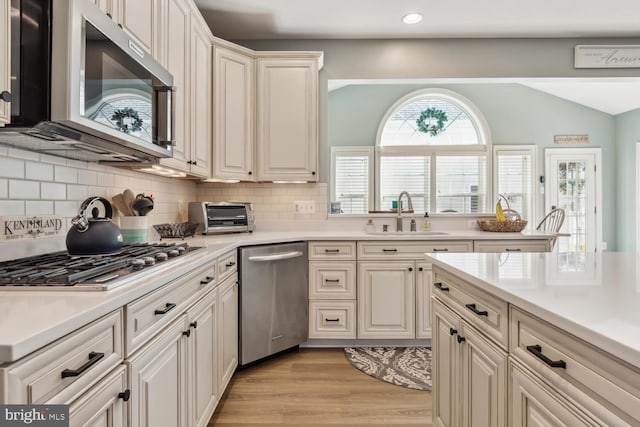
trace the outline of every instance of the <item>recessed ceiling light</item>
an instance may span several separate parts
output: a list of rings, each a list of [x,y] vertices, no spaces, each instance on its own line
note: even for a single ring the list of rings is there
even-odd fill
[[[415,24],[421,21],[423,17],[421,14],[417,13],[412,13],[405,15],[402,19],[402,21],[406,24]]]

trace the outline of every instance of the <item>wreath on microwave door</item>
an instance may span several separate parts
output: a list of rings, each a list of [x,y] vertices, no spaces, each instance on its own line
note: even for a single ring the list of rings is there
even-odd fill
[[[449,120],[445,112],[436,108],[427,108],[421,112],[420,117],[415,121],[418,127],[418,131],[429,134],[432,136],[436,136],[444,130],[445,123]]]
[[[119,109],[115,111],[111,117],[111,120],[114,120],[116,125],[117,129],[123,132],[127,133],[140,131],[142,129],[143,121],[139,116],[138,112],[131,108],[127,108]]]

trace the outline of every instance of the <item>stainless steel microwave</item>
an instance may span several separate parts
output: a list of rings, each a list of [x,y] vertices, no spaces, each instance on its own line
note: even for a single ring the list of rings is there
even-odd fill
[[[159,158],[172,156],[174,107],[173,102],[173,77],[129,35],[89,0],[11,0],[11,53],[12,57],[11,124],[0,132],[0,143],[62,157],[91,161],[132,162],[153,162]]]
[[[200,223],[195,233],[206,234],[244,232],[252,232],[255,228],[255,217],[251,203],[237,202],[189,202],[188,211],[189,222]]]

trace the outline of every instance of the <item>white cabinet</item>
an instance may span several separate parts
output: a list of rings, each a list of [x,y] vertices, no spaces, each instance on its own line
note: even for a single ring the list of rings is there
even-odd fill
[[[212,36],[195,7],[189,0],[165,0],[162,13],[158,14],[159,25],[160,49],[156,55],[160,62],[173,76],[176,89],[174,96],[175,118],[174,126],[175,144],[173,148],[173,158],[159,160],[162,165],[185,172],[198,177],[206,178],[210,177],[212,139],[211,134],[211,50]]]
[[[415,265],[413,261],[380,261],[376,262],[358,262],[358,323],[357,334],[358,338],[415,338]]]
[[[145,50],[150,53],[152,52],[154,43],[154,36],[155,18],[160,4],[160,0],[93,0],[96,5],[104,12],[110,16],[118,25],[135,38],[139,45]]]
[[[265,56],[257,60],[257,180],[262,181],[284,180],[289,181],[317,181],[318,119],[318,83],[319,55],[310,55],[306,57]]]
[[[416,334],[416,338],[432,338],[431,317],[431,302],[432,268],[431,263],[423,262],[416,262],[417,273],[416,274]]]
[[[127,381],[126,370],[124,366],[119,367],[84,394],[69,405],[69,425],[73,427],[79,426],[96,427],[124,427],[128,425],[127,418],[126,402],[130,399],[130,390],[127,389]]]
[[[219,292],[220,310],[218,324],[219,328],[218,349],[218,383],[220,390],[224,390],[229,382],[238,364],[238,293],[237,274],[233,274],[226,279],[219,287]]]
[[[10,122],[10,92],[11,88],[10,83],[10,71],[11,59],[10,38],[11,34],[10,17],[10,0],[0,0],[0,127]]]
[[[488,340],[468,323],[438,300],[433,301],[434,334],[433,338],[434,358],[432,370],[434,387],[433,418],[434,426],[507,426],[507,353],[494,343]]]
[[[474,252],[551,252],[551,241],[542,239],[530,240],[522,240],[501,239],[497,240],[474,240]]]
[[[219,45],[214,45],[213,56],[214,108],[214,153],[212,178],[255,181],[254,164],[254,59],[249,54],[238,49],[232,49]]]

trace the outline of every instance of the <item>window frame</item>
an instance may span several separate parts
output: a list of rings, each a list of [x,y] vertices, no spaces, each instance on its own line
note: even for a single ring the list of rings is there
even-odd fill
[[[336,158],[341,155],[346,156],[362,156],[368,158],[368,198],[367,211],[363,214],[367,214],[374,209],[374,200],[372,196],[376,192],[374,186],[374,146],[332,146],[330,149],[330,175],[329,198],[330,202],[336,201]],[[338,215],[345,215],[343,214],[335,214]]]
[[[528,219],[530,228],[537,226],[534,219],[538,217],[537,206],[537,178],[538,174],[537,153],[537,147],[535,144],[511,145],[495,145],[493,148],[493,185],[494,191],[492,200],[497,202],[499,187],[498,183],[500,174],[498,157],[501,155],[531,155],[532,160],[531,169],[531,183],[532,187],[530,188],[531,194],[531,212],[529,212],[529,217],[525,217],[525,213],[521,213],[524,219]]]

